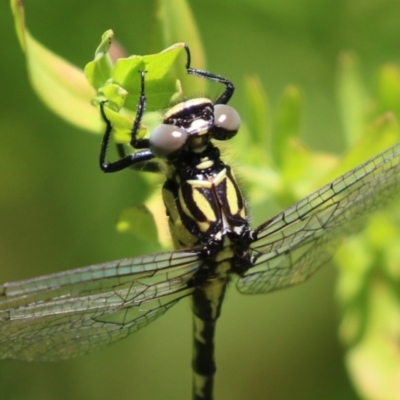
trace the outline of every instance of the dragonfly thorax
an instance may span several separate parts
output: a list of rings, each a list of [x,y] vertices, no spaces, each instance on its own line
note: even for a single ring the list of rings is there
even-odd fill
[[[229,236],[232,242],[238,242],[244,231],[249,231],[249,226],[246,205],[242,194],[237,184],[230,167],[221,160],[219,149],[209,142],[202,154],[187,150],[183,151],[177,159],[170,162],[170,166],[166,181],[163,187],[163,198],[175,247],[182,248],[207,245],[211,242],[222,249],[225,236]]]

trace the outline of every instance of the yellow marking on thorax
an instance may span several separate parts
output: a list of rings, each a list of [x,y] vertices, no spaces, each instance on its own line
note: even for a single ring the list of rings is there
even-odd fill
[[[232,215],[236,215],[239,211],[237,193],[235,189],[235,187],[231,179],[227,179],[226,182],[226,195],[228,204]]]
[[[202,193],[194,188],[193,191],[193,199],[195,202],[197,206],[202,212],[205,216],[207,220],[207,222],[197,222],[199,228],[202,232],[206,232],[210,226],[211,223],[216,221],[217,217],[213,209],[210,205],[209,201],[204,197]]]
[[[226,180],[226,172],[227,172],[226,168],[224,168],[217,174],[213,180],[213,182],[215,185],[219,185],[225,178]]]
[[[182,192],[181,188],[179,188],[178,197],[179,195],[179,201],[182,207],[184,213],[193,220],[194,220],[194,217],[191,212],[189,208],[188,208],[183,195]]]
[[[196,169],[206,169],[212,167],[214,163],[212,160],[206,160],[202,162],[197,165],[196,164]]]
[[[199,188],[209,188],[209,189],[213,186],[213,182],[212,181],[204,180],[187,180],[186,182],[192,186],[194,188],[192,189]]]
[[[183,247],[179,242],[185,243],[185,247],[189,247],[194,245],[198,243],[198,238],[189,232],[184,225],[177,209],[174,198],[171,192],[167,190],[163,189],[162,193],[165,205],[170,214],[168,220],[170,231],[172,238],[174,246],[177,249]]]
[[[192,198],[195,203],[205,216],[207,220],[205,221],[199,221],[195,219],[189,208],[186,203],[181,190],[179,190],[179,200],[181,204],[183,210],[185,214],[193,220],[196,224],[201,232],[205,233],[210,227],[211,223],[215,222],[217,218],[209,202],[203,195],[203,194],[194,187],[192,187]],[[193,181],[197,183],[199,181]]]

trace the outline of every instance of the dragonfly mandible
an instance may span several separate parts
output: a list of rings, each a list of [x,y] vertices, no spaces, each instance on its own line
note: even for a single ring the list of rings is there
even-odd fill
[[[43,361],[66,359],[84,354],[108,345],[148,325],[184,297],[191,298],[194,320],[193,345],[193,400],[212,400],[215,369],[214,335],[226,288],[233,276],[237,276],[237,289],[244,294],[267,293],[303,282],[331,258],[343,235],[351,231],[355,220],[386,204],[399,187],[400,143],[396,145],[341,176],[254,229],[250,228],[246,202],[230,168],[222,159],[216,142],[233,138],[240,128],[240,117],[234,109],[227,105],[234,92],[234,85],[227,79],[203,70],[192,68],[189,48],[185,46],[187,60],[186,73],[222,84],[226,90],[214,101],[204,97],[185,100],[173,106],[165,113],[162,123],[146,138],[137,138],[146,103],[146,71],[141,71],[141,91],[131,133],[132,154],[127,154],[119,147],[120,158],[113,162],[106,162],[107,147],[113,128],[106,114],[107,103],[100,104],[101,114],[106,124],[100,155],[100,168],[106,172],[115,172],[128,168],[147,171],[163,171],[167,174],[162,193],[175,250],[167,252],[119,260],[26,280],[0,285],[0,358]]]

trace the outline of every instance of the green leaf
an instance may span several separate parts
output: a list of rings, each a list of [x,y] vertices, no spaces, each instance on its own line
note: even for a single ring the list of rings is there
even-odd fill
[[[377,118],[364,129],[364,133],[353,144],[343,157],[341,159],[339,164],[328,174],[324,176],[320,183],[321,185],[326,183],[345,173],[368,159],[381,152],[398,142],[400,139],[399,127],[396,119],[393,114],[388,113],[385,115]]]
[[[135,55],[125,58],[121,58],[117,60],[114,66],[111,65],[110,58],[107,52],[112,39],[112,32],[108,31],[102,36],[102,40],[96,52],[94,60],[88,63],[85,69],[85,73],[89,82],[100,92],[101,96],[96,98],[96,102],[107,100],[112,104],[110,105],[118,110],[124,108],[135,114],[141,90],[141,71],[147,71],[145,77],[146,105],[146,111],[158,110],[167,106],[170,102],[171,98],[179,94],[176,78],[171,75],[171,70],[178,56],[184,47],[184,44],[180,43],[176,44],[157,54],[142,56]]]
[[[247,124],[253,144],[261,147],[261,151],[270,153],[271,140],[270,119],[270,109],[268,99],[261,82],[258,76],[253,75],[251,76],[247,76],[245,80],[245,92],[246,118]]]
[[[141,239],[154,242],[157,241],[157,229],[155,221],[153,215],[146,206],[143,205],[139,206],[134,206],[124,209],[121,213],[118,220],[117,225],[117,230],[122,233],[130,233]]]
[[[289,143],[290,139],[299,136],[300,130],[302,100],[300,90],[295,86],[288,86],[285,90],[279,105],[276,118],[275,128],[273,133],[271,146],[272,150],[272,154],[277,166],[282,168],[285,161],[288,157],[292,157],[289,151]]]
[[[155,51],[160,48],[164,48],[172,43],[185,42],[190,48],[192,57],[191,66],[195,68],[202,69],[206,68],[204,49],[202,43],[195,19],[188,3],[186,0],[175,0],[173,3],[168,0],[157,0],[156,5],[154,27],[151,44],[151,49]],[[206,92],[207,84],[207,80],[196,77],[191,77],[186,74],[181,75],[182,67],[176,67],[175,74],[182,76],[181,81],[186,96],[190,89],[191,96]]]
[[[255,166],[263,168],[271,164],[270,144],[269,113],[268,101],[258,76],[248,76],[245,80],[245,97],[246,111],[242,119],[240,129],[238,133],[229,145],[234,147],[241,160],[241,164],[249,164],[254,168]],[[250,173],[250,182],[254,177],[253,173]],[[247,152],[242,150],[247,148]],[[251,190],[256,189],[254,186]]]
[[[128,92],[118,84],[109,83],[104,86],[98,89],[99,94],[93,101],[94,104],[97,105],[102,101],[107,101],[107,106],[115,110],[115,111],[119,111],[124,105],[126,96],[128,95]]]
[[[128,144],[131,140],[132,120],[131,118],[127,116],[113,110],[107,104],[104,108],[104,112],[109,120],[112,121],[113,127],[112,126],[113,132],[113,137],[116,143],[124,143]],[[141,127],[138,134],[138,137],[141,138],[145,136],[147,130],[143,127]]]
[[[95,92],[88,83],[82,71],[49,50],[33,38],[26,27],[25,20],[24,10],[22,1],[16,0],[11,0],[10,4],[14,15],[15,23],[15,27],[20,44],[26,56],[26,64],[28,73],[32,86],[38,95],[46,105],[62,118],[75,125],[83,129],[94,132],[98,132],[103,129],[98,112],[90,103],[95,94]]]
[[[357,57],[352,53],[342,53],[339,59],[337,86],[338,105],[344,130],[345,137],[347,144],[351,145],[361,134],[366,120],[366,110],[367,98],[366,91],[363,85]]]
[[[141,124],[148,124],[152,127],[159,122],[159,114],[151,113],[152,110],[159,110],[166,107],[170,102],[172,98],[180,94],[178,82],[171,74],[171,70],[178,56],[184,47],[182,43],[176,44],[157,54],[142,56],[132,56],[118,59],[113,67],[108,52],[113,36],[111,31],[107,31],[103,34],[101,42],[95,53],[95,59],[87,64],[85,71],[88,80],[99,93],[93,101],[97,105],[103,101],[107,101],[105,109],[106,114],[113,126],[113,136],[117,143],[129,143],[131,139],[132,120],[138,105],[141,89],[141,71],[147,71],[145,77],[146,110]],[[138,136],[144,137],[147,129],[143,126],[140,130]]]
[[[111,75],[111,72],[113,67],[111,58],[109,54],[109,51],[112,41],[114,35],[112,30],[108,30],[102,35],[102,39],[98,47],[95,52],[95,56],[94,61],[90,62],[85,66],[84,73],[87,79],[93,88],[96,89],[104,85],[104,84]]]
[[[166,107],[170,102],[172,97],[177,95],[177,90],[176,77],[171,76],[170,72],[176,59],[184,47],[184,43],[178,43],[157,54],[144,56],[132,56],[128,58],[122,58],[117,61],[115,67],[112,72],[112,80],[120,85],[129,92],[125,107],[131,110],[135,110],[137,105],[140,92],[140,76],[139,72],[144,70],[147,71],[145,79],[146,91],[146,99],[147,101],[146,110],[149,111],[159,110]]]
[[[354,252],[355,246],[348,246],[348,254],[343,257],[341,271],[348,271],[341,275],[339,288],[343,289],[345,276],[347,278],[346,290],[339,291],[344,309],[344,315],[341,327],[341,338],[349,347],[346,357],[346,364],[353,382],[362,397],[368,399],[397,399],[399,392],[400,354],[397,350],[400,333],[400,297],[398,291],[399,278],[395,279],[385,274],[384,267],[386,263],[385,256],[388,252],[387,242],[383,253],[370,251],[371,241],[362,243],[357,244],[363,250]],[[373,217],[373,222],[368,230],[377,229],[381,232],[386,232],[386,228],[380,230],[375,221],[381,219]],[[389,243],[389,249],[393,247],[398,248],[398,229],[395,242]],[[397,258],[397,271],[399,268],[399,263]],[[354,260],[350,265],[348,259]],[[388,221],[386,225],[392,223]],[[343,297],[344,292],[347,296]]]
[[[399,68],[393,65],[384,65],[380,70],[378,74],[378,92],[377,97],[378,113],[393,112],[399,120],[400,116],[400,72]]]
[[[369,298],[371,307],[374,311],[370,316],[371,319],[368,333],[359,344],[350,350],[346,356],[346,363],[350,372],[353,382],[361,396],[366,399],[397,399],[400,388],[399,381],[400,367],[400,359],[396,351],[398,344],[397,338],[400,334],[400,329],[398,329],[400,315],[399,310],[400,306],[397,295],[384,290],[378,286]]]

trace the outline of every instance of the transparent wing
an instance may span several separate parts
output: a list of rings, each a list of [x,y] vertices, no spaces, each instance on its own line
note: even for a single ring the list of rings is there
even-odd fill
[[[105,346],[142,328],[164,313],[182,297],[190,295],[193,291],[188,282],[202,264],[196,251],[174,251],[165,253],[126,259],[96,265],[17,282],[0,285],[0,358],[10,358],[28,360],[54,360],[71,358]]]
[[[400,188],[400,143],[387,150],[338,178],[287,209],[255,230],[258,238],[251,246],[254,257],[254,266],[249,269],[245,275],[238,280],[237,287],[240,292],[249,294],[270,292],[303,282],[332,257],[344,234],[355,232],[363,226],[359,218],[374,211],[387,203]]]

